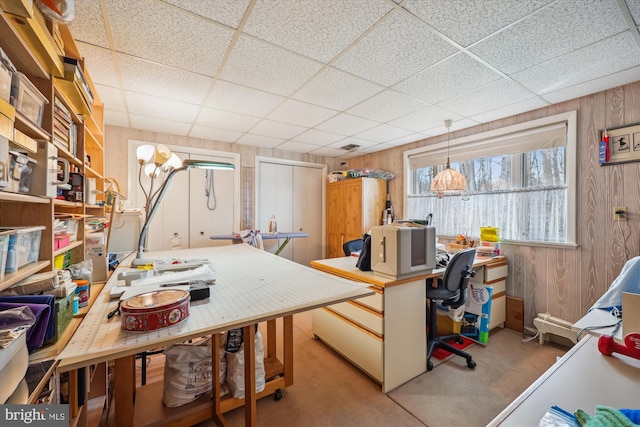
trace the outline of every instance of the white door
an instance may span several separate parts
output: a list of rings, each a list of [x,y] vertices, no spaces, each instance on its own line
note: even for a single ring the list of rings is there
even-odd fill
[[[257,158],[256,188],[257,200],[256,213],[256,228],[260,230],[263,235],[268,234],[270,217],[274,214],[279,232],[306,232],[310,237],[291,239],[279,255],[308,266],[311,260],[322,258],[323,236],[323,201],[324,177],[326,173],[326,167],[321,165],[275,159]],[[284,243],[284,239],[278,240],[264,240],[265,250],[275,253],[279,246]]]
[[[189,212],[189,248],[228,244],[229,241],[211,240],[211,235],[228,235],[235,231],[233,214],[234,206],[228,201],[233,200],[234,184],[234,170],[219,170],[189,169],[189,176],[190,181],[189,188],[190,207]],[[224,158],[199,154],[197,159],[225,162]],[[197,157],[193,153],[192,158]]]

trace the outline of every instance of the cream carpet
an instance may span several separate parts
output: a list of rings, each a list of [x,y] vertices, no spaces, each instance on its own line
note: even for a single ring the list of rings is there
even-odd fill
[[[257,424],[261,427],[292,426],[379,426],[480,427],[485,425],[555,362],[557,356],[563,355],[567,348],[552,344],[538,345],[537,340],[522,344],[522,334],[508,329],[498,329],[491,332],[487,347],[476,343],[467,349],[478,363],[475,371],[467,368],[464,359],[456,357],[437,363],[433,370],[425,373],[385,395],[378,384],[320,341],[313,339],[310,312],[294,315],[294,384],[283,391],[283,398],[276,402],[271,396],[257,401]],[[225,414],[231,426],[244,426],[243,407]],[[200,423],[201,427],[214,426],[213,421]]]

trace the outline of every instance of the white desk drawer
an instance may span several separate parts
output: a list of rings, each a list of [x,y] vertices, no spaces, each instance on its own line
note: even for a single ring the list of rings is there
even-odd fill
[[[383,382],[383,341],[348,322],[326,309],[315,309],[312,314],[313,334],[379,382]]]
[[[508,265],[505,261],[504,263],[492,264],[484,266],[481,270],[477,271],[475,276],[469,280],[474,283],[485,284],[507,277],[508,273]]]
[[[384,313],[384,294],[380,291],[371,287],[369,288],[377,292],[373,295],[353,300],[376,311],[380,313]]]
[[[329,308],[352,321],[353,322],[373,332],[382,336],[384,332],[383,328],[384,320],[381,314],[374,313],[348,302],[343,302],[329,306]]]

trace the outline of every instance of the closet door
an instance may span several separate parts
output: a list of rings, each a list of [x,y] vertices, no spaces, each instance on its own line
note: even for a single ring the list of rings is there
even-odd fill
[[[256,219],[256,228],[264,234],[268,234],[269,228],[269,219],[275,214],[278,232],[306,232],[310,236],[306,238],[297,238],[291,239],[280,255],[294,261],[308,266],[311,260],[323,258],[322,253],[323,232],[322,197],[324,178],[324,169],[318,167],[295,164],[279,163],[277,159],[259,160],[256,181],[257,198]],[[265,250],[274,253],[285,240],[264,240]]]
[[[293,169],[293,194],[294,206],[292,231],[300,231],[308,233],[310,237],[292,240],[295,250],[292,260],[305,265],[310,265],[310,260],[323,259],[322,248],[322,238],[323,234],[322,223],[323,218],[322,195],[325,174],[322,169],[296,166]]]
[[[191,248],[228,244],[228,242],[209,239],[213,235],[230,234],[234,231],[234,206],[232,202],[234,198],[234,172],[230,170],[219,170],[189,169],[189,201],[189,244]],[[192,153],[191,158],[216,161],[229,162],[225,158]]]

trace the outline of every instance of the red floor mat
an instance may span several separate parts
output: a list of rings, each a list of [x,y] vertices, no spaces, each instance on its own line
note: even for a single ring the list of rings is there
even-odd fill
[[[462,337],[463,343],[461,344],[456,343],[455,340],[448,341],[449,344],[459,349],[464,349],[470,346],[475,343],[475,342],[465,337]],[[453,354],[449,352],[440,348],[437,348],[433,350],[432,356],[440,360],[445,359]]]

